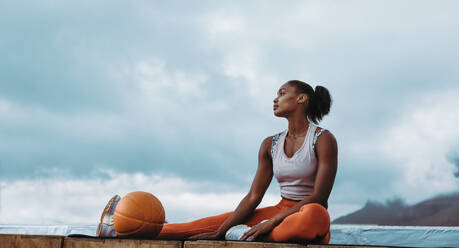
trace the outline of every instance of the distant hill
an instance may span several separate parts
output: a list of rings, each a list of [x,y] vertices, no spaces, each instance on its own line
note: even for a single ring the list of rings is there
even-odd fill
[[[366,224],[389,225],[412,226],[459,226],[459,192],[452,194],[438,196],[421,202],[411,206],[406,205],[399,199],[386,202],[385,204],[377,202],[368,201],[362,209],[342,217],[336,219],[331,223],[336,224]]]

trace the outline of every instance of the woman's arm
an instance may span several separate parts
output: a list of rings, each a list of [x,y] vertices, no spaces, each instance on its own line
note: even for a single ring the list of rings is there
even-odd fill
[[[270,151],[272,141],[272,137],[267,137],[262,143],[258,155],[258,168],[249,192],[241,201],[231,216],[227,218],[223,224],[214,232],[198,234],[190,237],[190,239],[219,239],[223,237],[228,229],[235,225],[242,223],[254,210],[258,206],[271,182],[273,176],[272,161]]]
[[[319,137],[316,143],[315,148],[318,160],[318,169],[314,185],[314,192],[310,196],[306,197],[291,208],[278,214],[270,219],[266,222],[257,225],[252,228],[241,237],[241,241],[249,237],[252,240],[260,235],[270,231],[284,220],[288,216],[299,211],[302,206],[308,203],[318,203],[327,208],[327,201],[332,189],[337,169],[337,153],[338,151],[336,139],[330,132],[324,132]]]

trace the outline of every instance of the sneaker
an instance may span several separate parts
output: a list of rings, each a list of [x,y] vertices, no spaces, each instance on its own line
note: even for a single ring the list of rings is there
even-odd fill
[[[248,226],[244,224],[240,224],[232,227],[226,232],[225,237],[226,240],[240,240],[240,239],[251,227]],[[249,237],[245,240],[248,241],[252,241],[251,237]],[[263,220],[259,223],[263,223],[269,220],[267,220],[267,219],[265,220]]]
[[[114,227],[113,216],[117,205],[121,198],[119,195],[114,195],[109,201],[105,207],[102,213],[96,234],[96,237],[116,237],[117,235]]]
[[[240,239],[250,228],[250,227],[244,224],[240,224],[242,225],[237,225],[232,227],[226,232],[225,237],[226,240],[240,240]]]

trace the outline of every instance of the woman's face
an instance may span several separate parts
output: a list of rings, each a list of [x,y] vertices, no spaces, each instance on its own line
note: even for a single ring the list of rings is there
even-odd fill
[[[297,108],[302,106],[302,104],[298,104],[304,101],[296,91],[296,90],[295,86],[292,86],[287,83],[282,85],[279,89],[277,93],[277,97],[273,100],[274,104],[273,107],[274,115],[280,117],[285,117],[294,112]]]

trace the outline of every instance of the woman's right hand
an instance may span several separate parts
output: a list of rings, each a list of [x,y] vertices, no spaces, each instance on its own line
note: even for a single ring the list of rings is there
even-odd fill
[[[261,145],[258,156],[259,160],[258,167],[256,174],[249,192],[239,204],[235,210],[216,231],[198,234],[189,237],[189,239],[211,239],[216,240],[223,239],[226,232],[231,227],[244,222],[245,219],[251,214],[261,201],[273,177],[272,161],[270,153],[272,137],[266,137]]]
[[[217,240],[221,239],[223,235],[220,232],[216,231],[212,231],[214,232],[209,232],[197,234],[189,237],[189,239],[200,240],[200,239],[211,240]]]

